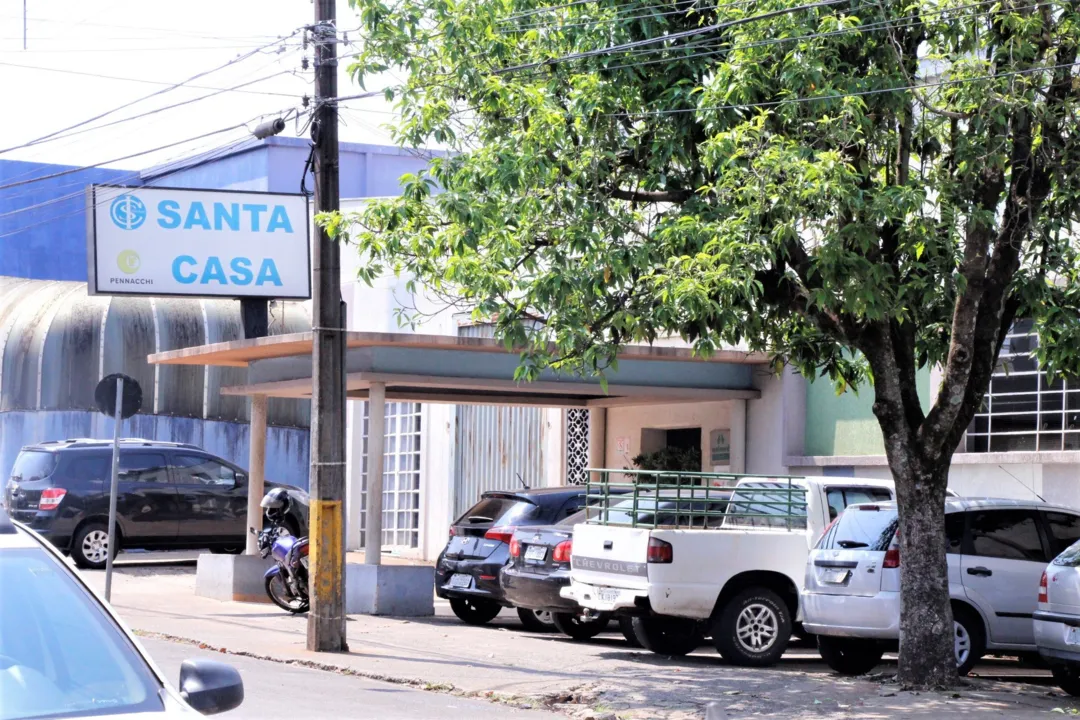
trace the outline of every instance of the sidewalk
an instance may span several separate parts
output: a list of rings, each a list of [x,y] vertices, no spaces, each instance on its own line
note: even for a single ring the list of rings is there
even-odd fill
[[[1037,718],[1059,707],[1067,712],[1080,705],[1048,682],[1047,673],[999,663],[978,668],[981,674],[1019,675],[1040,685],[977,678],[956,693],[905,693],[886,682],[896,665],[883,664],[880,675],[871,679],[841,678],[830,673],[811,649],[791,649],[779,667],[766,669],[728,667],[711,647],[705,646],[687,658],[671,659],[628,648],[618,632],[605,634],[589,643],[577,643],[557,634],[526,634],[513,613],[507,610],[488,627],[468,627],[453,617],[445,603],[437,603],[437,617],[411,620],[351,615],[348,624],[349,654],[310,653],[305,649],[306,616],[290,616],[272,605],[220,602],[194,596],[194,567],[124,567],[114,577],[113,604],[133,629],[142,633],[202,643],[212,649],[395,682],[431,690],[498,699],[520,707],[548,707],[578,718],[701,718],[708,703],[717,700],[729,717],[770,716],[792,718],[956,718],[977,713],[985,717]],[[104,574],[91,572],[84,575],[95,588],[103,588]]]

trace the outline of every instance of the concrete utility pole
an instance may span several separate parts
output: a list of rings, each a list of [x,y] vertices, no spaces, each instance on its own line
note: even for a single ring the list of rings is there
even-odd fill
[[[308,618],[307,649],[311,651],[347,651],[344,585],[345,532],[344,521],[345,475],[344,423],[345,419],[344,344],[341,310],[339,247],[323,228],[317,227],[313,264],[313,315],[314,323],[313,358],[313,390],[311,430],[310,520],[311,576],[310,582],[311,606]],[[315,98],[312,137],[314,145],[315,213],[339,210],[339,164],[337,98],[337,40],[335,0],[315,0],[315,22],[312,31],[315,47]]]

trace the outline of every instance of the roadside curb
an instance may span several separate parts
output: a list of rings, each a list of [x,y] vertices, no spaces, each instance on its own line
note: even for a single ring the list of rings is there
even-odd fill
[[[579,717],[581,710],[588,708],[588,703],[594,702],[599,692],[588,684],[576,686],[560,692],[541,695],[518,695],[488,691],[464,691],[449,683],[431,682],[413,678],[363,671],[344,665],[297,658],[285,658],[251,651],[230,649],[195,639],[142,629],[132,629],[133,634],[140,638],[149,638],[194,646],[202,650],[266,661],[377,681],[465,698],[482,699],[524,710],[544,709]]]

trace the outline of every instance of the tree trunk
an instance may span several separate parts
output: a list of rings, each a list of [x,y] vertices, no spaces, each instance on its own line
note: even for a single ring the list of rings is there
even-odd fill
[[[895,438],[886,444],[889,462],[896,484],[899,518],[901,589],[900,646],[898,681],[902,686],[914,689],[954,686],[958,681],[954,649],[953,617],[949,596],[944,507],[951,453],[946,456],[938,467],[930,467],[911,444]]]

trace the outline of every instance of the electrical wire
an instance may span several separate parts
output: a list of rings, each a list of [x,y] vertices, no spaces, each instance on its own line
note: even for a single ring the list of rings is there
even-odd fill
[[[142,26],[132,26],[93,22],[82,20],[76,21],[57,18],[29,18],[24,18],[29,22],[98,27],[117,29],[140,30],[159,32],[202,39],[225,40],[269,40],[280,36],[269,34],[238,35],[232,36],[208,35],[202,33],[179,30],[175,28],[166,28]],[[23,19],[22,16],[10,15],[2,15],[1,17],[12,19]]]
[[[525,25],[499,30],[504,33],[523,32],[536,29],[547,29],[560,30],[578,27],[584,27],[611,22],[626,22],[636,20],[662,17],[674,15],[701,14],[708,12],[714,12],[723,8],[744,4],[750,0],[740,0],[739,2],[696,9],[692,6],[699,0],[677,0],[676,5],[684,4],[688,7],[658,12],[647,12],[635,15],[624,15],[617,13],[609,18],[595,18],[578,23],[566,24],[555,22],[545,22]],[[670,6],[666,5],[654,6],[654,10],[660,10]],[[641,7],[634,10],[647,10],[649,7]]]
[[[658,37],[640,40],[588,51],[573,53],[559,57],[497,69],[492,73],[497,75],[549,65],[647,46],[661,42],[668,42],[755,22],[765,20],[799,11],[835,5],[849,0],[820,0],[822,1],[792,7],[728,21]]]
[[[14,150],[30,146],[69,131],[83,126],[131,106],[183,86],[200,78],[240,62],[256,54],[260,50],[256,49],[243,54],[224,64],[197,74],[183,81],[128,102],[70,126],[50,133],[23,144],[10,147],[0,150],[0,155]],[[261,49],[276,44],[279,40],[263,45]],[[296,30],[289,37],[295,36],[300,30]]]
[[[65,48],[30,48],[26,50],[18,49],[0,49],[0,53],[16,53],[22,57],[29,54],[52,53],[67,54],[100,53],[161,52],[229,50],[245,50],[251,48],[263,48],[265,45],[247,44],[241,45],[231,44],[224,45],[186,46],[173,47],[169,46],[137,47],[115,47],[103,48],[97,47],[85,48],[73,48],[69,46]],[[282,47],[301,47],[300,43],[293,45],[286,43]],[[21,38],[0,38],[0,40],[21,40]]]
[[[694,108],[685,108],[652,111],[605,113],[601,117],[642,117],[724,110],[774,107],[790,103],[799,103],[860,97],[928,88],[950,86],[1031,74],[1053,70],[1076,67],[1080,67],[1080,61],[1078,62],[1055,65],[967,78],[961,78],[886,88],[878,88],[862,91],[829,95],[787,98],[782,100],[715,106],[701,106]]]
[[[129,82],[162,86],[170,86],[175,84],[171,82],[100,74],[68,69],[43,67],[0,61],[0,66],[73,75],[109,80]],[[251,90],[232,88],[223,88],[201,85],[187,84],[183,87],[190,89],[214,90],[271,96],[288,97],[300,97],[297,93],[284,93],[269,91]]]
[[[237,150],[246,142],[253,139],[249,137],[245,137],[236,141],[219,147],[219,149],[208,151],[199,162],[191,165],[185,165],[156,176],[155,180],[186,170],[190,170],[218,159]],[[79,209],[60,215],[54,215],[45,219],[19,228],[0,235],[0,239],[19,234],[40,226],[82,214],[88,209],[82,205]],[[91,207],[95,209],[107,203],[112,198],[107,198],[94,203]],[[130,175],[118,179],[133,179],[142,173],[135,172]],[[85,196],[85,189],[66,198]],[[145,187],[155,187],[151,185]]]
[[[11,188],[64,176],[90,169],[123,161],[149,154],[234,130],[246,126],[241,123],[235,125],[157,147],[89,165],[76,167],[42,176],[16,182],[0,185],[0,191]]]

